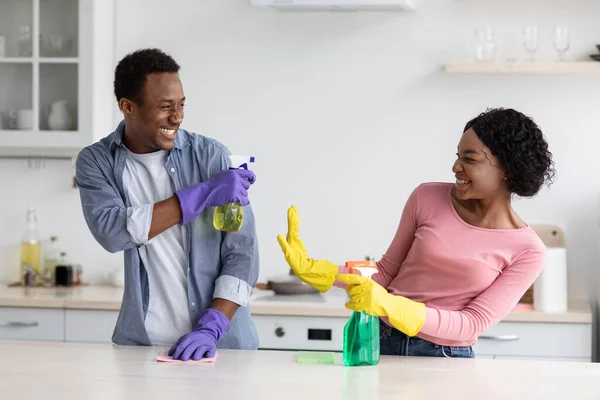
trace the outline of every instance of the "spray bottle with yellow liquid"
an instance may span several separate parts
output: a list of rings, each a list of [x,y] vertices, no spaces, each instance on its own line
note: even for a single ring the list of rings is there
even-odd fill
[[[243,222],[243,206],[238,203],[230,203],[225,205],[216,207],[213,219],[213,226],[218,230],[229,232],[236,232],[241,229]],[[230,169],[249,169],[248,164],[254,162],[255,158],[251,156],[231,155],[229,157],[230,165]]]

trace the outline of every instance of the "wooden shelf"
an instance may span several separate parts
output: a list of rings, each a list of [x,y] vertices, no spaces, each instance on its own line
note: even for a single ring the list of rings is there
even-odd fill
[[[579,74],[600,73],[600,62],[592,61],[561,61],[547,62],[542,61],[538,62],[465,62],[449,63],[444,66],[445,73],[462,74]]]

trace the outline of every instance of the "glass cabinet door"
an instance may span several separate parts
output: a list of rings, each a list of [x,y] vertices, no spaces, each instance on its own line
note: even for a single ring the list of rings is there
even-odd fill
[[[0,135],[11,135],[13,130],[33,130],[33,64],[32,59],[33,39],[33,0],[0,0],[0,88],[4,88],[0,92]]]
[[[14,130],[29,131],[33,129],[32,74],[32,63],[10,63],[0,63],[0,86],[6,90],[0,90],[0,139],[5,135],[15,135]]]
[[[33,55],[33,0],[2,0],[0,3],[0,59],[9,58],[31,58]]]
[[[77,116],[78,93],[77,89],[78,65],[75,63],[47,63],[41,62],[39,68],[39,129],[42,131],[78,131]]]
[[[78,31],[79,13],[78,0],[39,0],[39,102],[38,121],[38,129],[42,131],[77,131],[78,77]]]
[[[114,69],[114,0],[0,0],[0,157],[41,156],[74,155],[100,135],[104,135],[114,127],[108,123],[105,111],[114,105],[111,74]]]
[[[39,54],[40,58],[65,58],[69,57],[74,58],[78,57],[78,0],[39,0]]]
[[[36,145],[41,143],[54,144],[56,138],[65,139],[65,134],[75,134],[78,129],[79,76],[80,72],[79,56],[79,0],[0,0],[0,87],[9,89],[0,91],[0,143],[19,146]],[[20,137],[9,136],[13,130],[28,131],[21,133]]]

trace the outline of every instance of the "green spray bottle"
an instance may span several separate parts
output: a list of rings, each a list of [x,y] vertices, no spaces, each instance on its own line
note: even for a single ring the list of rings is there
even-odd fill
[[[216,207],[213,219],[213,226],[218,230],[229,232],[236,232],[241,229],[243,222],[243,206],[236,202],[237,203],[229,203],[225,205]],[[230,163],[230,169],[249,169],[248,164],[254,162],[255,158],[251,156],[230,155],[228,156]]]
[[[380,332],[379,317],[370,315],[363,311],[361,312],[354,311],[345,326],[344,331],[343,356],[343,361],[346,366],[360,366],[377,365],[380,357]],[[361,275],[370,279],[377,272],[376,268],[364,266],[366,267],[352,267],[351,270],[358,270]]]

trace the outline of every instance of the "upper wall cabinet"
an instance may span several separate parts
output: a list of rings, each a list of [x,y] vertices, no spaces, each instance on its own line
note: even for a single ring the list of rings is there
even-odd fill
[[[112,72],[114,68],[114,0],[1,0],[0,5],[0,89],[0,138],[0,154],[12,156],[29,155],[35,156],[74,155],[85,146],[110,132],[114,105],[112,97]]]
[[[252,6],[268,7],[280,10],[313,11],[325,10],[326,11],[407,11],[415,9],[417,0],[251,0]]]

